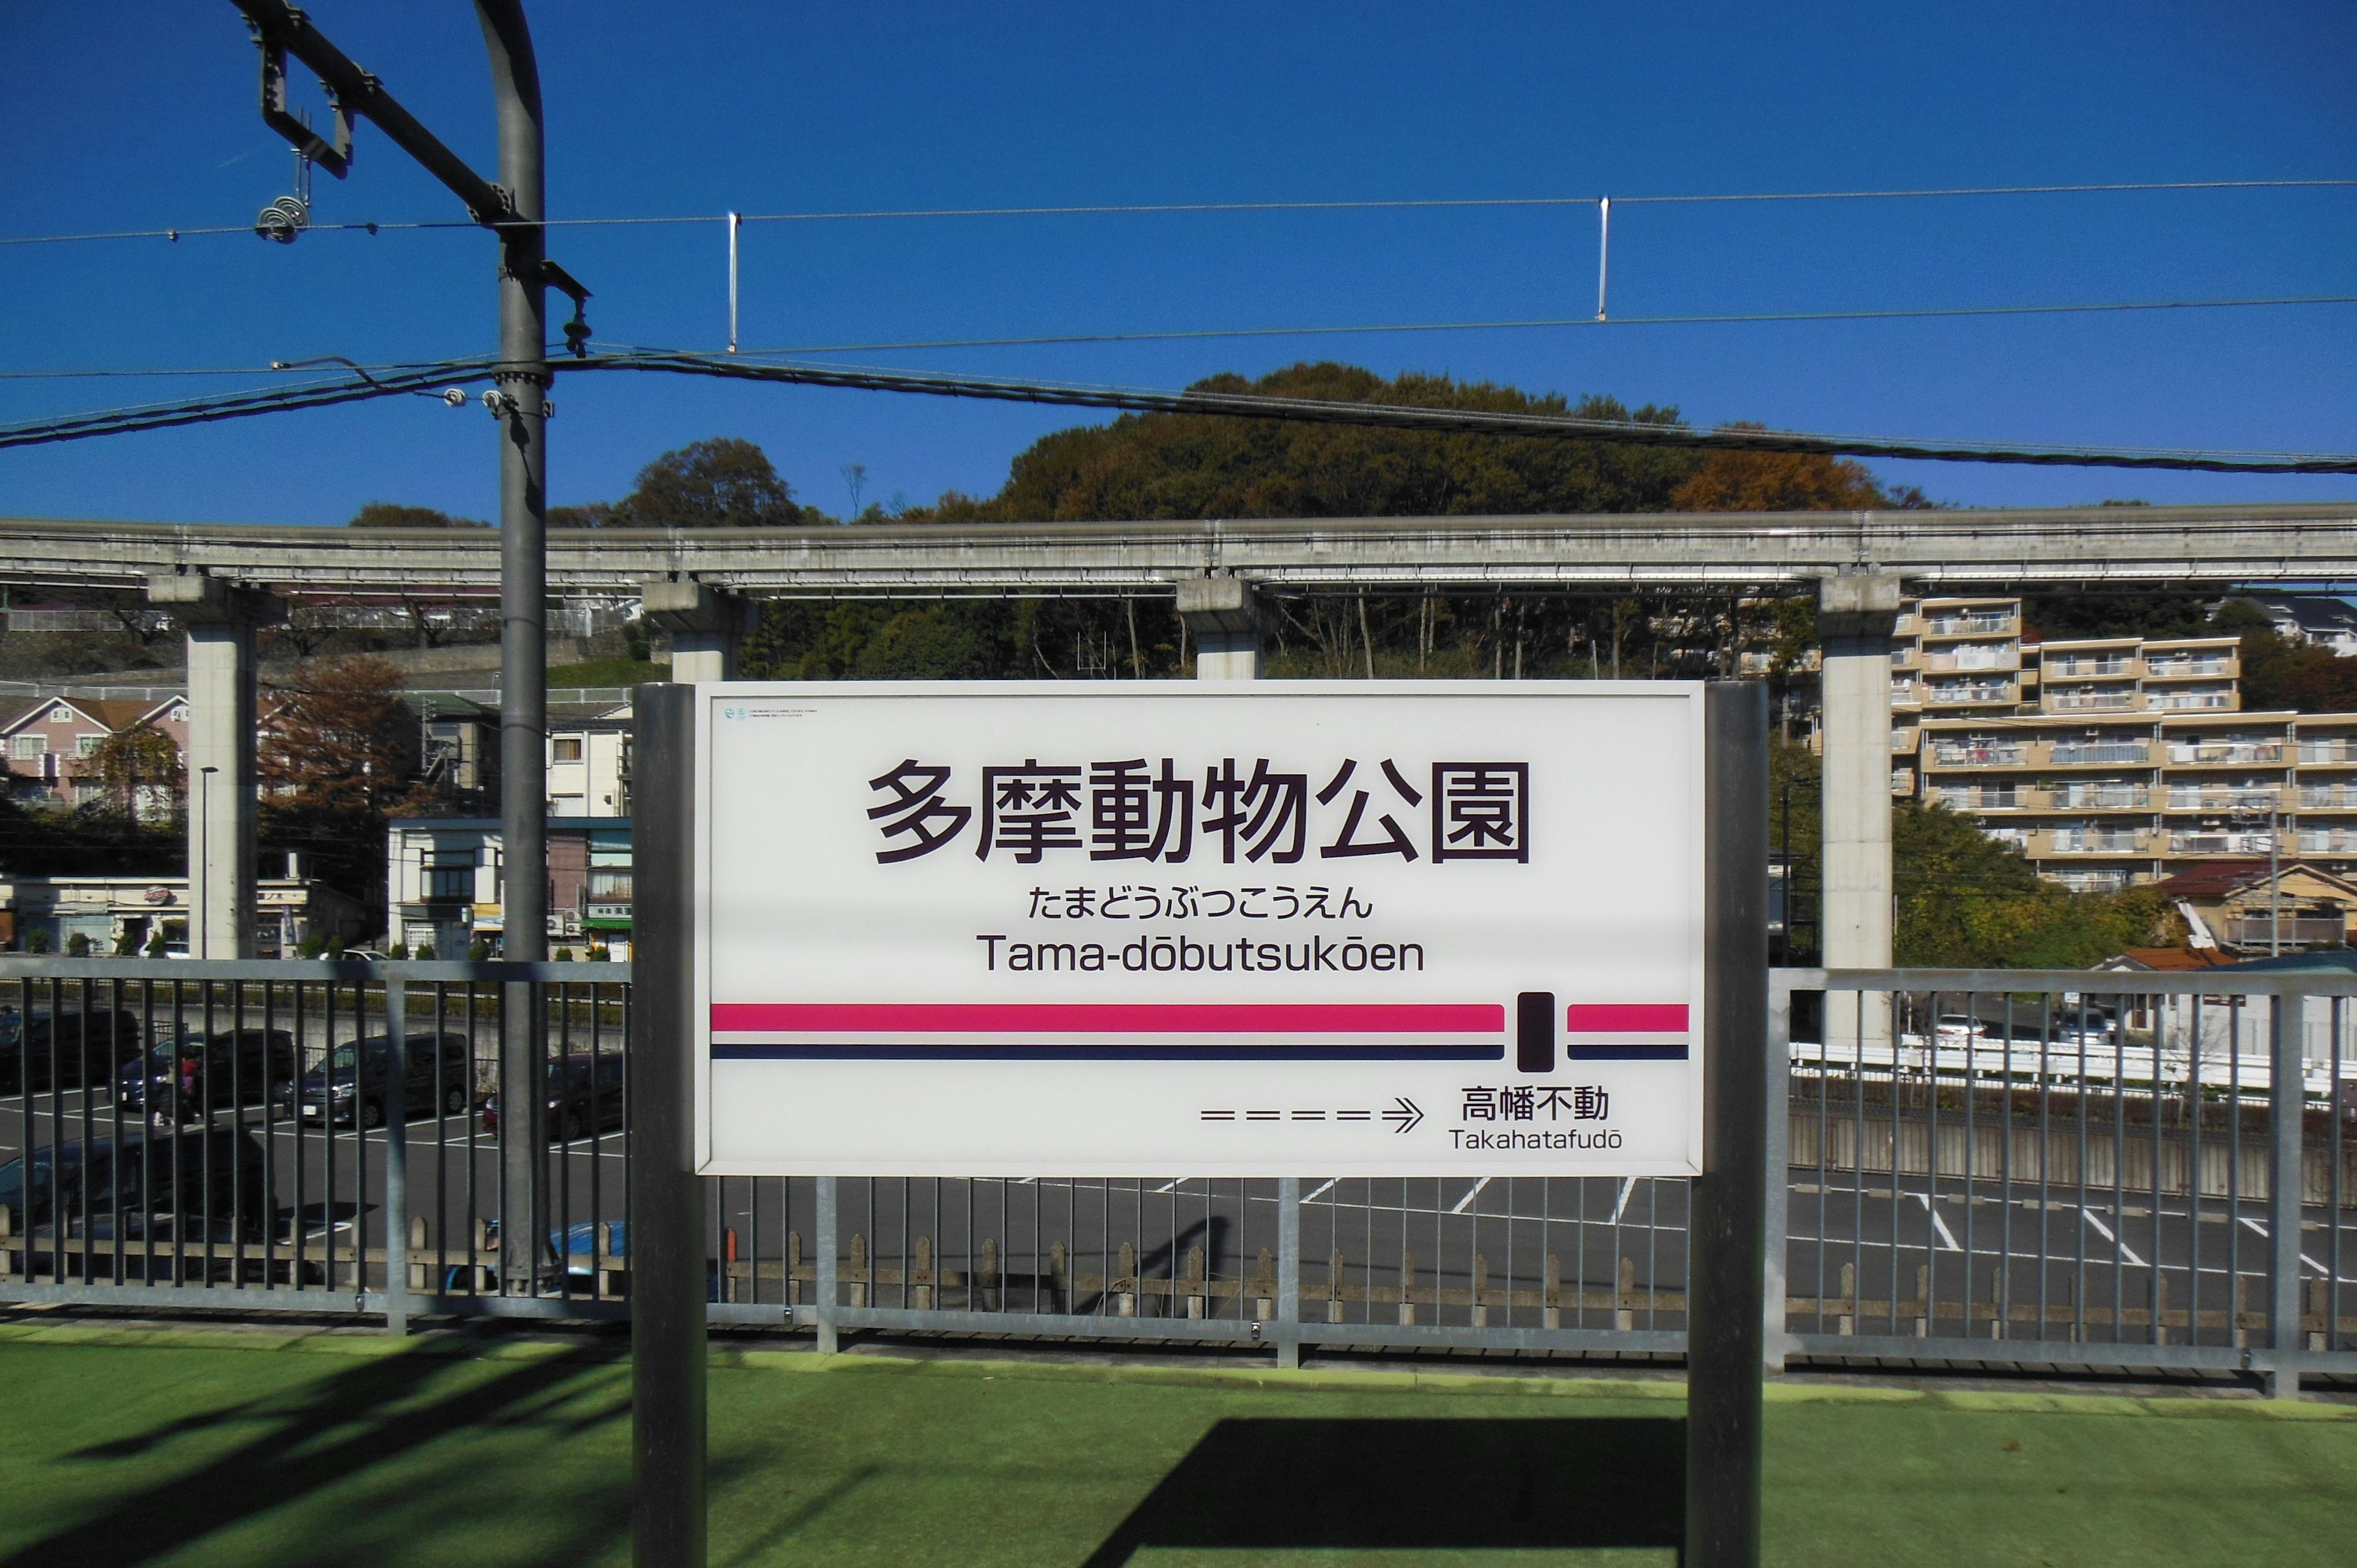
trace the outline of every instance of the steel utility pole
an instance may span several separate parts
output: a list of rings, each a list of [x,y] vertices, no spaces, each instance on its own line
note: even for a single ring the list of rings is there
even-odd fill
[[[552,284],[574,299],[576,316],[564,330],[574,353],[583,353],[588,331],[582,309],[588,292],[544,256],[543,111],[535,58],[521,0],[475,0],[490,59],[498,121],[499,180],[488,182],[412,117],[371,74],[356,66],[286,0],[231,0],[248,20],[261,51],[263,117],[305,156],[340,179],[350,173],[352,118],[364,117],[444,183],[500,241],[500,366],[485,402],[498,423],[501,455],[501,746],[502,958],[533,963],[546,959],[545,790],[545,550],[547,388],[545,292]],[[544,1114],[544,1057],[539,1042],[538,988],[520,982],[503,989],[500,1095],[510,1117],[502,1141],[500,1280],[506,1294],[533,1294],[547,1218],[540,1177]],[[332,142],[287,113],[284,67],[290,53],[317,76],[333,112]],[[299,224],[270,234],[291,242]]]

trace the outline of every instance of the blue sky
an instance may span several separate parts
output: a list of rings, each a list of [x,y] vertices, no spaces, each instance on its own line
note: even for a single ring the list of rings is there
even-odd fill
[[[2357,14],[2344,5],[1596,5],[791,6],[532,0],[548,103],[553,218],[1088,203],[1650,194],[2357,176]],[[868,354],[862,362],[1157,386],[1318,357],[1676,405],[1698,423],[1746,418],[1805,430],[2041,442],[2346,451],[2357,446],[2357,306],[2003,320],[1648,327]],[[768,223],[745,231],[743,337],[748,348],[1002,335],[1581,316],[1594,309],[1595,217],[1587,209]],[[1623,316],[2357,293],[2357,188],[1615,209],[1612,305]],[[310,235],[290,248],[240,235],[0,249],[0,371],[238,366],[334,352],[371,361],[478,355],[493,346],[492,242],[458,231]],[[0,143],[10,149],[0,235],[242,223],[289,185],[289,158],[254,111],[255,54],[228,4],[18,2],[0,13]],[[336,523],[372,499],[493,514],[497,448],[485,414],[405,400],[0,454],[0,514]],[[869,500],[996,489],[1014,453],[1071,412],[630,376],[563,382],[551,448],[554,501],[613,499],[658,451],[714,434],[759,440],[806,501],[845,510],[845,464],[865,464]],[[560,231],[551,252],[589,285],[601,339],[710,349],[726,341],[723,232],[704,224]],[[491,169],[488,77],[470,5],[314,0],[314,20],[457,150]],[[2357,480],[1881,464],[1883,477],[1969,504],[2341,499]],[[365,124],[350,180],[316,179],[320,221],[457,217],[442,190]],[[0,380],[0,419],[177,397],[242,381]]]

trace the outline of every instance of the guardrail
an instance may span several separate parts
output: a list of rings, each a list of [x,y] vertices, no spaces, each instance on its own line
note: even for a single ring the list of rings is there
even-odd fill
[[[1772,973],[1770,1155],[1770,1359],[2249,1370],[2287,1392],[2301,1376],[2357,1373],[2356,975],[1782,971]],[[252,1312],[614,1318],[629,1311],[628,966],[470,963],[80,961],[0,955],[0,1003],[16,1020],[1,1060],[0,1299]],[[1438,1179],[1115,1180],[718,1178],[705,1184],[712,1320],[808,1329],[830,1348],[846,1332],[1210,1343],[1268,1348],[1289,1363],[1307,1348],[1675,1359],[1684,1353],[1687,1185],[1644,1178],[1548,1179],[1472,1174]],[[551,1082],[549,1139],[518,1164],[514,1124],[486,1125],[507,994],[529,996]],[[388,1034],[444,1037],[380,1126],[351,1048],[350,1113],[338,1110],[338,1051]],[[504,1280],[500,1220],[538,1204],[533,1277]],[[279,1052],[299,1067],[292,1093],[257,1092],[244,1065]],[[120,1064],[151,1064],[135,1096]],[[538,1170],[536,1200],[518,1191],[519,1170]]]

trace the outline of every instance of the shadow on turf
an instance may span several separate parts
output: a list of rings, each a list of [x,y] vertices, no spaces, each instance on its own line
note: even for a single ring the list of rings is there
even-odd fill
[[[1085,1561],[1082,1568],[1116,1568],[1147,1547],[1259,1550],[1681,1548],[1684,1494],[1684,1423],[1677,1419],[1230,1419],[1218,1423]]]
[[[162,1556],[368,1471],[461,1429],[541,1423],[573,1434],[628,1415],[627,1401],[609,1397],[588,1411],[580,1409],[582,1373],[614,1365],[611,1354],[595,1348],[531,1361],[434,1397],[429,1383],[461,1365],[448,1358],[415,1353],[367,1359],[302,1389],[164,1424],[149,1432],[74,1452],[68,1460],[120,1462],[158,1452],[180,1436],[236,1423],[261,1428],[253,1438],[196,1467],[114,1496],[102,1514],[0,1557],[0,1568],[59,1568],[66,1564],[140,1563]],[[624,1487],[574,1500],[570,1527],[529,1563],[574,1563],[628,1526],[629,1498]],[[392,1521],[362,1517],[348,1535],[318,1542],[305,1560],[319,1563],[371,1561],[383,1542],[370,1541],[371,1526]],[[415,1520],[401,1523],[414,1545]]]

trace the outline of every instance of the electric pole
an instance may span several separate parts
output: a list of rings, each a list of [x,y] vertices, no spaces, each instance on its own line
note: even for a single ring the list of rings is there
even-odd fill
[[[520,0],[474,0],[490,59],[498,124],[499,179],[488,182],[410,115],[374,76],[355,65],[286,0],[231,0],[247,19],[262,54],[261,99],[264,120],[290,141],[302,157],[342,179],[351,167],[353,119],[366,118],[444,184],[500,242],[500,365],[484,401],[498,424],[501,470],[501,958],[535,963],[546,959],[545,762],[545,551],[547,390],[545,293],[552,285],[570,295],[576,308],[564,331],[572,352],[583,354],[589,331],[582,312],[588,292],[544,256],[543,111],[535,58]],[[547,1217],[541,1176],[545,1100],[538,986],[518,982],[502,987],[500,1090],[502,1105],[500,1279],[504,1294],[534,1294]],[[332,141],[287,113],[284,70],[290,53],[317,77],[333,113]],[[274,203],[256,231],[291,243],[307,217]]]

